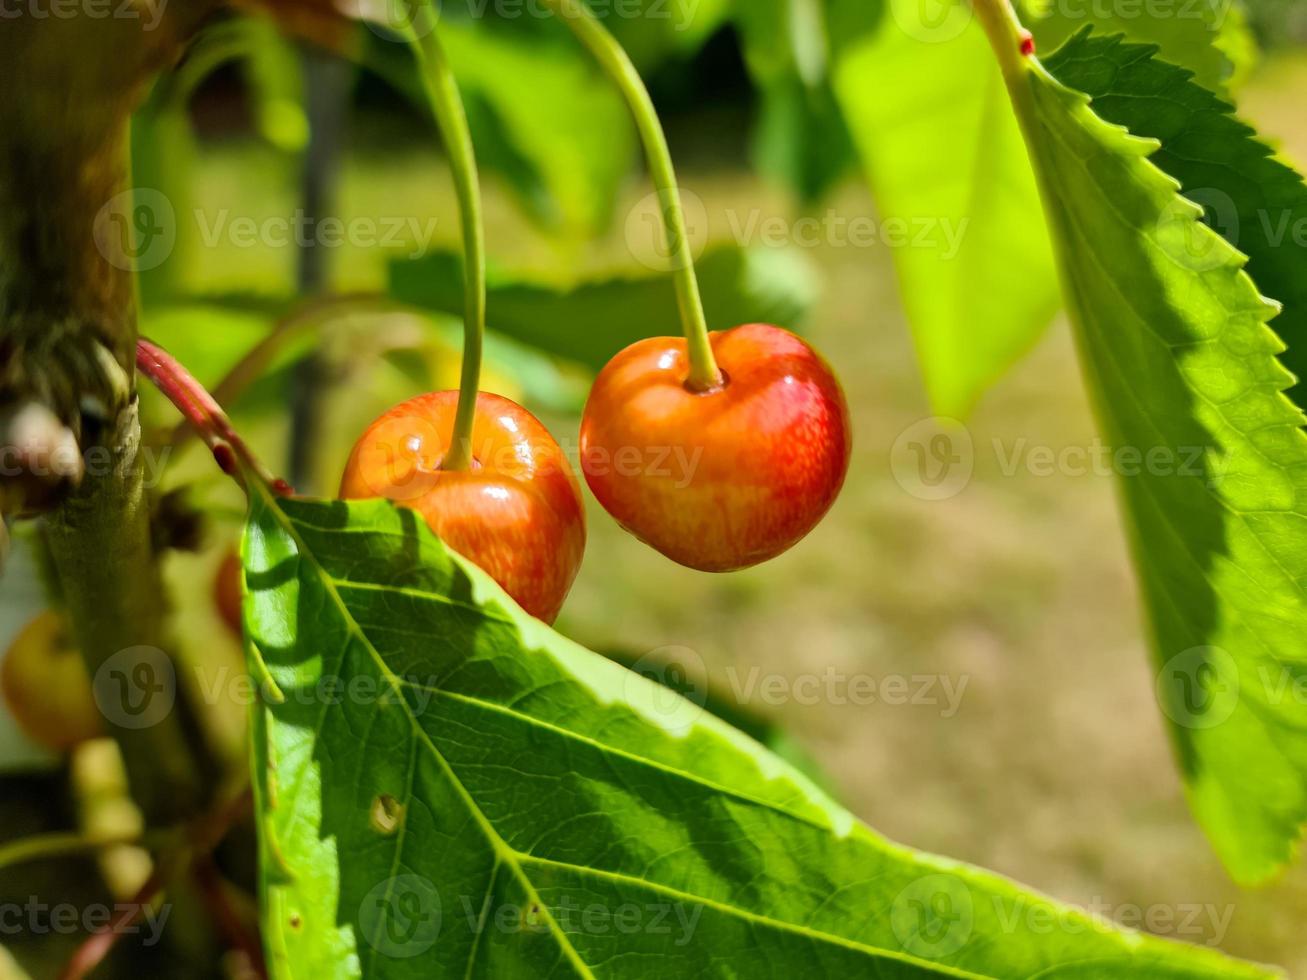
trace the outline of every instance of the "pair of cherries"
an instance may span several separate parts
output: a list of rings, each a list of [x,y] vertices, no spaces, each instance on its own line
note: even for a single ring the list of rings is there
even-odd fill
[[[766,324],[752,324],[709,335],[722,376],[719,385],[701,392],[686,386],[689,365],[684,338],[650,338],[624,349],[599,373],[585,407],[580,432],[581,469],[598,501],[627,530],[674,561],[698,570],[720,572],[744,568],[777,556],[803,538],[832,506],[845,477],[852,447],[845,396],[829,367],[813,349],[790,332]],[[393,408],[374,421],[354,447],[340,486],[343,499],[385,497],[418,511],[441,540],[490,574],[526,611],[547,622],[555,620],[581,564],[586,534],[580,488],[562,449],[536,417],[506,398],[479,394],[472,439],[473,466],[455,471],[441,469],[452,431],[458,392],[445,391],[419,396]]]

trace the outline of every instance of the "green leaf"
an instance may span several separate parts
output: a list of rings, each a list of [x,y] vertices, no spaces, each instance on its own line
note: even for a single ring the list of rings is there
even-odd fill
[[[666,656],[658,657],[623,649],[606,649],[598,651],[605,657],[694,702],[726,724],[751,738],[783,760],[829,795],[835,797],[833,783],[798,740],[784,728],[762,713],[739,701],[729,689],[712,684],[706,677],[706,669],[696,653],[689,651],[683,655],[675,652],[684,649],[672,647]]]
[[[804,204],[814,203],[852,169],[855,158],[852,142],[830,84],[828,68],[827,10],[822,0],[736,0],[735,21],[741,32],[746,62],[760,92],[760,107],[751,149],[758,170],[783,181],[793,189]]]
[[[918,0],[893,0],[879,30],[844,46],[835,68],[835,90],[863,161],[887,236],[893,222],[906,232],[893,252],[906,310],[913,330],[928,392],[938,414],[965,415],[982,392],[1034,343],[1059,308],[1053,260],[1043,223],[1037,189],[999,73],[980,28],[961,7],[929,24],[922,21]]]
[[[670,62],[687,59],[696,53],[725,21],[735,0],[623,0],[617,3],[605,3],[601,0],[591,5],[605,20],[605,24],[623,46],[642,73],[647,75]]]
[[[828,43],[826,32],[826,11],[822,0],[735,0],[734,20],[741,34],[745,58],[750,72],[756,79],[767,82],[786,75],[794,75],[811,87],[817,84],[827,75]]]
[[[678,334],[680,321],[671,274],[650,273],[586,282],[565,290],[543,283],[532,283],[491,270],[487,314],[487,326],[518,341],[597,369],[627,345],[645,337]],[[746,249],[727,246],[707,251],[696,264],[708,322],[716,330],[751,322],[768,322],[794,329],[814,300],[815,288],[811,270],[803,256],[792,250]],[[462,302],[461,258],[451,253],[433,253],[418,259],[392,263],[389,293],[400,301],[458,316]]]
[[[833,92],[827,83],[810,88],[793,75],[769,83],[762,91],[760,112],[752,139],[752,153],[755,166],[760,172],[781,180],[794,191],[803,205],[816,202],[850,172],[856,159],[849,134]]]
[[[1158,59],[1155,47],[1123,43],[1120,37],[1103,38],[1080,34],[1045,62],[1048,69],[1065,84],[1091,96],[1094,110],[1102,119],[1126,127],[1132,134],[1160,140],[1161,146],[1150,160],[1181,184],[1182,193],[1204,209],[1206,222],[1248,257],[1247,270],[1263,293],[1283,304],[1274,328],[1290,345],[1280,359],[1298,378],[1307,376],[1307,219],[1307,186],[1300,175],[1274,155],[1253,129],[1233,115],[1234,108],[1194,82],[1188,72]]]
[[[1053,51],[1084,28],[1100,34],[1124,33],[1130,40],[1158,45],[1166,61],[1192,69],[1202,84],[1212,89],[1227,86],[1249,68],[1255,56],[1255,43],[1242,12],[1234,0],[1178,0],[1156,4],[1155,10],[1143,3],[1061,3],[1056,0],[1027,0],[1028,24],[1041,51]]]
[[[756,976],[1234,978],[1272,975],[1213,952],[1118,930],[977,869],[906,850],[875,835],[768,751],[668,690],[568,641],[520,611],[481,571],[444,549],[415,513],[380,501],[353,503],[278,499],[256,486],[243,551],[251,671],[266,682],[253,722],[264,932],[275,976],[468,978]]]
[[[1194,811],[1229,870],[1240,882],[1261,882],[1290,859],[1307,815],[1307,707],[1292,692],[1307,670],[1307,509],[1307,438],[1302,431],[1303,416],[1282,393],[1292,380],[1276,358],[1284,346],[1266,324],[1274,312],[1243,270],[1244,258],[1200,221],[1201,209],[1177,193],[1177,184],[1147,159],[1158,146],[1098,119],[1085,96],[1060,84],[1034,59],[1013,59],[1012,90],[1046,196],[1045,201],[1095,408],[1120,473],[1125,515],[1152,634],[1159,700],[1169,719]]]

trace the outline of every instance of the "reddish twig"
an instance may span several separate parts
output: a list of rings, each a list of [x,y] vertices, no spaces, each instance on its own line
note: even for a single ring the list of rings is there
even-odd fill
[[[103,961],[123,934],[134,925],[144,912],[162,893],[171,872],[160,861],[144,884],[133,897],[132,901],[107,925],[91,935],[76,949],[59,975],[59,980],[81,980]]]
[[[211,855],[204,855],[195,861],[192,868],[192,875],[196,888],[230,948],[239,954],[251,975],[266,980],[267,975],[259,936],[248,927],[244,918],[232,904],[229,886],[222,876]]]
[[[361,292],[314,299],[278,320],[269,332],[244,354],[241,358],[213,388],[212,395],[217,402],[231,404],[256,380],[266,372],[275,359],[288,344],[303,334],[310,333],[330,321],[359,312],[372,310],[382,313],[409,309],[379,294]],[[179,447],[194,430],[189,424],[181,423],[166,441],[175,448]]]
[[[286,482],[270,474],[237,433],[219,404],[190,372],[160,346],[144,338],[137,340],[136,357],[137,367],[173,403],[208,446],[221,469],[243,485],[244,472],[252,472],[279,494],[288,495],[293,491]]]
[[[152,872],[127,906],[108,924],[90,935],[74,952],[59,975],[59,980],[82,980],[103,961],[119,940],[163,893],[167,883],[184,870],[206,860],[234,822],[248,810],[253,798],[251,789],[247,785],[221,808],[197,818],[183,843],[174,851],[158,859]],[[262,956],[255,956],[251,961],[257,969],[262,969]]]

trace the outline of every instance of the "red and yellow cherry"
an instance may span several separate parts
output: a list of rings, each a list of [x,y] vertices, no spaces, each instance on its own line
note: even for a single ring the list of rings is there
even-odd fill
[[[62,617],[46,610],[30,621],[13,641],[0,665],[0,692],[20,729],[36,743],[58,751],[64,751],[103,732],[103,719],[94,699],[92,686],[79,651],[71,644]]]
[[[689,364],[685,339],[665,337],[638,341],[615,356],[598,375],[583,414],[580,439],[582,470],[597,500],[623,527],[674,561],[702,571],[731,571],[766,561],[793,546],[817,524],[835,501],[846,475],[851,449],[850,421],[844,395],[829,366],[810,346],[788,331],[761,323],[708,334],[722,376],[718,386],[698,392],[687,385]]]
[[[242,604],[242,568],[240,559],[235,549],[230,549],[224,555],[219,565],[213,581],[213,598],[214,604],[223,622],[237,638],[243,637]]]
[[[579,569],[585,545],[585,523],[579,485],[561,448],[541,423],[523,407],[498,395],[479,393],[471,438],[472,466],[465,470],[442,470],[453,429],[458,391],[425,394],[394,407],[373,422],[355,445],[340,485],[342,499],[384,497],[417,510],[447,545],[482,568],[528,612],[546,622],[554,621]]]

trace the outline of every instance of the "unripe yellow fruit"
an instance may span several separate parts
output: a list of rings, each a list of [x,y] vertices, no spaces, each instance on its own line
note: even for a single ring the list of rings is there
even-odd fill
[[[103,718],[94,699],[92,687],[79,651],[73,646],[62,617],[46,610],[30,621],[15,638],[0,664],[0,693],[21,730],[35,742],[58,751],[64,751],[103,732]]]

